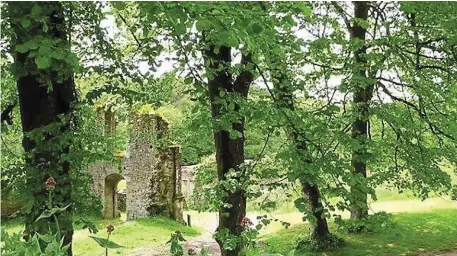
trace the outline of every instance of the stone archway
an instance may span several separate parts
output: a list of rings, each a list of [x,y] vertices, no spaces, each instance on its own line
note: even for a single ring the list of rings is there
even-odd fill
[[[116,173],[111,173],[105,177],[104,186],[104,218],[114,218],[119,217],[118,210],[118,205],[117,186],[119,182],[120,181],[124,179],[120,174]]]

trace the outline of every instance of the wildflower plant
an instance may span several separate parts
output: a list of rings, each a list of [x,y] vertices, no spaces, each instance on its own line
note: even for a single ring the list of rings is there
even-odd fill
[[[104,238],[92,236],[89,236],[93,239],[102,247],[105,248],[105,256],[108,256],[108,249],[115,249],[124,247],[114,242],[109,240],[110,238],[110,236],[114,230],[114,225],[110,224],[106,227],[107,234],[107,238],[106,239]]]
[[[29,255],[52,256],[62,256],[67,255],[70,244],[64,245],[64,235],[62,235],[58,219],[58,214],[64,212],[71,205],[69,204],[64,207],[55,207],[53,204],[53,193],[57,184],[56,180],[52,177],[48,177],[44,183],[44,185],[48,194],[48,199],[46,203],[46,208],[35,221],[36,222],[45,219],[50,219],[47,223],[49,232],[45,234],[35,233],[25,241],[21,240],[22,236],[21,234],[16,234],[10,235],[2,228],[2,240],[5,243],[1,250],[1,255]]]

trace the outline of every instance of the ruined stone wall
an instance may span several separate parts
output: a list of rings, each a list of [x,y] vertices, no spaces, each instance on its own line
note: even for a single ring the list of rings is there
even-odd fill
[[[131,133],[131,140],[129,144],[129,158],[124,168],[125,177],[127,185],[127,218],[132,219],[150,216],[149,208],[151,204],[150,200],[151,190],[151,181],[153,176],[157,176],[158,174],[154,169],[155,164],[154,157],[156,149],[155,148],[156,136],[155,134],[157,127],[155,115],[149,114],[137,114],[133,120],[133,125]]]
[[[125,191],[119,191],[117,192],[118,202],[118,210],[121,212],[126,212],[126,195],[127,195]]]
[[[104,217],[116,216],[113,210],[118,208],[118,198],[117,191],[113,190],[114,183],[118,182],[123,177],[126,182],[126,203],[127,219],[133,219],[151,216],[163,213],[168,209],[168,215],[173,219],[183,222],[182,211],[183,197],[181,191],[181,152],[179,146],[167,146],[166,136],[169,132],[168,124],[160,115],[145,113],[147,114],[136,114],[133,118],[133,122],[128,149],[127,157],[123,158],[121,173],[112,165],[108,163],[99,163],[91,166],[89,170],[94,178],[93,190],[100,195],[104,206]],[[120,176],[112,176],[116,172]]]
[[[92,189],[95,193],[99,195],[103,206],[103,216],[106,218],[112,218],[120,216],[116,209],[118,204],[117,200],[116,191],[118,182],[123,179],[122,173],[114,163],[105,162],[93,163],[89,168],[89,171],[92,175],[93,178]],[[109,205],[109,207],[105,206]]]
[[[182,192],[184,196],[184,197],[188,198],[192,196],[195,186],[194,174],[195,170],[199,165],[192,165],[188,166],[182,166],[182,176],[181,180],[182,184]]]
[[[125,174],[127,185],[127,218],[132,219],[156,215],[162,213],[167,209],[174,214],[169,214],[173,219],[182,220],[182,210],[180,218],[174,209],[180,208],[174,204],[174,198],[179,198],[180,192],[175,189],[176,177],[180,175],[180,165],[181,157],[179,147],[166,147],[166,137],[169,131],[168,124],[160,115],[152,114],[137,114],[134,119],[132,128],[129,152],[130,157],[127,165],[125,169]]]
[[[166,182],[161,184],[159,179],[162,194],[161,197],[164,201],[160,204],[166,203],[168,206],[168,213],[170,218],[179,221],[183,222],[183,205],[184,197],[182,193],[181,186],[181,152],[179,146],[170,146],[160,151],[160,161],[158,164],[157,169],[159,169],[162,174],[162,177],[166,177]]]
[[[116,123],[115,118],[116,116],[112,106],[103,106],[105,107],[101,107],[97,108],[97,112],[98,118],[99,121],[104,124],[102,128],[102,134],[105,135],[114,134],[116,129]]]

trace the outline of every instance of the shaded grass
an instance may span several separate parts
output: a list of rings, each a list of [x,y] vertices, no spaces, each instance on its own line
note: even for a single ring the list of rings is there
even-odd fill
[[[301,255],[335,255],[342,256],[346,255],[350,256],[379,255],[418,255],[425,252],[442,252],[446,251],[457,250],[457,210],[437,210],[428,212],[416,213],[403,213],[394,215],[392,219],[393,225],[385,230],[374,233],[351,234],[336,231],[336,227],[332,224],[330,225],[332,232],[346,240],[346,246],[340,249],[323,253],[315,253],[307,252]],[[264,245],[261,250],[271,253],[280,253],[285,255],[291,251],[295,246],[296,239],[301,235],[306,235],[308,231],[308,224],[301,224],[292,227],[286,230],[284,229],[276,233],[267,235],[261,239]],[[255,252],[250,255],[258,255],[260,252]]]
[[[111,240],[125,247],[123,248],[110,250],[110,255],[125,255],[139,247],[156,247],[164,244],[169,240],[171,233],[179,229],[185,238],[191,238],[200,234],[200,230],[192,227],[184,226],[177,222],[171,220],[166,217],[159,216],[151,218],[134,220],[125,222],[125,218],[110,219],[95,219],[94,222],[99,230],[97,234],[90,234],[88,230],[82,230],[80,225],[74,225],[75,231],[73,238],[73,251],[75,256],[104,255],[104,250],[88,235],[106,238],[107,235],[105,226],[112,224],[115,228],[110,237]],[[2,228],[6,229],[9,234],[21,232],[23,229],[23,222],[20,218],[15,220],[5,221],[2,222]]]

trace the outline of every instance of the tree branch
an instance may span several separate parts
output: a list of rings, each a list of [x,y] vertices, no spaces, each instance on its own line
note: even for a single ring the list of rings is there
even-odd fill
[[[447,133],[442,130],[436,125],[430,121],[428,117],[426,112],[421,110],[419,107],[412,103],[404,99],[400,98],[397,97],[391,94],[386,87],[382,82],[378,82],[378,85],[382,88],[384,93],[385,93],[391,98],[396,101],[403,103],[408,106],[412,108],[417,112],[418,116],[426,122],[429,127],[429,128],[434,135],[438,134],[442,135],[451,140],[456,141],[456,138],[452,135]]]
[[[345,23],[348,30],[349,31],[351,32],[353,28],[348,18],[346,17],[348,16],[347,14],[341,6],[335,1],[331,1],[331,3],[336,10],[341,16],[343,18],[344,22]]]
[[[253,82],[254,78],[254,73],[252,72],[252,68],[249,69],[245,67],[249,66],[249,64],[253,64],[252,61],[252,55],[250,54],[242,54],[241,64],[244,66],[243,71],[239,74],[234,83],[234,87],[235,91],[240,92],[244,97],[247,96],[248,91],[249,89],[249,85]]]
[[[127,22],[125,18],[119,13],[118,14],[119,18],[124,22],[128,29],[131,34],[136,42],[138,46],[139,49],[140,47],[141,49],[142,45],[135,35],[130,27]]]

